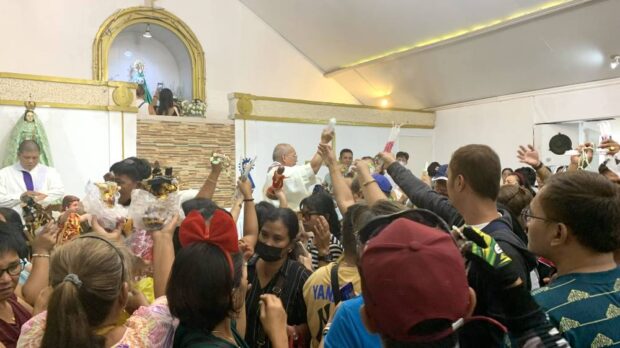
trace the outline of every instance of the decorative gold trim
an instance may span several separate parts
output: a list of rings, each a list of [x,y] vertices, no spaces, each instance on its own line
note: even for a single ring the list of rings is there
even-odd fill
[[[269,122],[301,123],[312,124],[325,124],[325,120],[318,119],[300,118],[288,117],[266,116],[247,115],[235,114],[235,119],[260,121]],[[354,126],[377,127],[383,127],[390,128],[394,125],[390,123],[357,122],[345,121],[338,120],[338,125]],[[428,125],[402,124],[400,128],[428,129],[433,129],[435,126]]]
[[[72,104],[66,103],[58,103],[52,102],[38,101],[36,106],[40,108],[43,107],[66,109],[93,110],[96,111],[116,111],[137,113],[139,108],[130,106],[130,107],[95,105]],[[0,105],[19,106],[23,106],[25,101],[15,100],[0,100]]]
[[[71,78],[51,76],[38,75],[30,74],[12,73],[8,72],[0,72],[0,78],[5,78],[25,80],[52,82],[60,83],[77,84],[87,85],[104,86],[108,84],[104,81],[100,81],[84,79]]]
[[[149,7],[133,7],[125,9],[121,9],[106,19],[99,29],[93,43],[93,79],[103,81],[108,79],[108,62],[109,50],[116,36],[126,28],[131,25],[139,23],[147,23],[159,25],[171,31],[183,42],[187,49],[192,64],[193,96],[194,99],[206,100],[206,95],[205,88],[206,80],[204,51],[199,41],[193,32],[182,20],[171,13],[163,9],[156,9]]]
[[[324,77],[331,77],[338,73],[351,69],[391,59],[448,43],[480,35],[528,20],[549,14],[572,7],[588,2],[593,0],[551,0],[527,9],[524,9],[503,17],[489,20],[483,23],[474,24],[466,28],[461,28],[438,36],[425,39],[421,41],[367,57],[364,57],[356,61],[339,66],[324,73]]]
[[[398,111],[413,112],[426,113],[435,114],[431,111],[417,109],[397,108],[384,108],[376,106],[362,105],[339,103],[314,101],[299,99],[280,98],[276,97],[257,96],[250,94],[234,92],[232,97],[240,99],[257,100],[284,102],[291,103],[298,103],[314,105],[331,106],[343,107],[358,108],[379,110],[390,111]]]
[[[90,85],[99,86],[120,87],[124,87],[135,90],[138,86],[134,83],[119,81],[103,81],[84,79],[70,78],[64,77],[40,75],[30,74],[26,74],[6,72],[0,72],[0,78],[4,78],[24,80],[37,81],[71,84]]]

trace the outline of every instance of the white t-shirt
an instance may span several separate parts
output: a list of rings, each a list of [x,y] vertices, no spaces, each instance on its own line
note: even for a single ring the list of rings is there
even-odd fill
[[[148,116],[149,114],[149,108],[150,104],[143,99],[141,98],[137,98],[134,103],[134,106],[138,107],[138,111],[137,115],[140,116]]]

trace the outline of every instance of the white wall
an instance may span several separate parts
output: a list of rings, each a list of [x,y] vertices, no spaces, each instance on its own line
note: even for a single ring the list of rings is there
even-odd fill
[[[516,157],[516,152],[519,145],[533,143],[540,152],[548,150],[548,139],[534,139],[533,132],[535,123],[543,123],[606,118],[620,116],[620,79],[603,81],[531,92],[471,102],[443,108],[436,110],[435,147],[434,158],[443,163],[449,161],[452,153],[461,146],[473,143],[486,144],[494,148],[500,157],[503,167],[518,167],[522,166]],[[614,129],[615,138],[619,137],[620,129]]]
[[[100,181],[111,165],[123,158],[123,143],[121,122],[123,118],[120,112],[37,108],[35,112],[46,130],[51,150],[55,168],[59,171],[65,186],[65,193],[83,197],[85,184],[90,180]],[[25,108],[13,106],[0,106],[0,148],[2,152],[0,155],[3,159],[8,138],[15,124],[23,114]],[[135,156],[136,152],[136,118],[135,114],[124,113],[125,129],[125,148],[124,153],[126,157]]]
[[[155,94],[158,82],[163,82],[165,87],[171,89],[173,93],[183,99],[191,99],[191,89],[192,81],[191,70],[185,70],[183,76],[180,68],[179,63],[165,43],[160,42],[156,37],[149,39],[143,38],[140,33],[129,31],[124,31],[116,37],[111,47],[109,54],[109,78],[110,80],[131,82],[131,67],[136,60],[142,61],[145,65],[145,77],[151,95]],[[186,52],[187,64],[189,64],[189,59]]]
[[[334,80],[327,79],[299,52],[237,0],[160,0],[155,3],[178,16],[195,32],[205,52],[206,65],[207,116],[213,119],[225,120],[228,112],[227,94],[231,92],[243,92],[261,95],[349,103],[358,102]],[[118,9],[144,5],[143,0],[73,0],[53,1],[19,0],[21,1],[2,1],[2,20],[0,24],[0,32],[12,33],[4,38],[0,63],[0,71],[82,78],[92,78],[92,44],[101,23]]]
[[[279,143],[289,143],[295,147],[298,157],[298,164],[302,164],[306,161],[310,160],[316,151],[324,125],[310,124],[235,120],[236,133],[237,158],[257,156],[257,164],[255,169],[252,173],[256,185],[259,189],[255,193],[256,198],[260,198],[263,186],[267,178],[267,169],[272,162],[272,155],[275,145]],[[390,133],[390,128],[377,127],[344,126],[336,125],[336,151],[339,152],[343,148],[350,148],[354,154],[354,158],[360,158],[364,156],[374,156],[382,150]],[[423,137],[432,141],[433,131],[422,129],[401,129],[400,139],[411,137]],[[402,150],[409,152],[411,156],[417,156],[415,149],[403,148]],[[327,170],[324,166],[318,174],[321,179],[327,174]],[[394,153],[401,150],[399,141],[397,141],[393,149]],[[419,168],[411,168],[418,173],[423,169]],[[422,156],[426,154],[418,154]]]

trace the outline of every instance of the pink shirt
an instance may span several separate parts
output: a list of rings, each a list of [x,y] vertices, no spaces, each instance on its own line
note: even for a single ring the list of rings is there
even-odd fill
[[[112,347],[118,348],[141,347],[172,347],[174,335],[175,325],[169,310],[166,296],[162,296],[154,301],[150,306],[144,306],[135,311],[125,324],[127,328],[121,340]],[[40,348],[45,328],[47,312],[42,312],[31,319],[22,326],[21,335],[18,340],[17,347],[31,348]]]

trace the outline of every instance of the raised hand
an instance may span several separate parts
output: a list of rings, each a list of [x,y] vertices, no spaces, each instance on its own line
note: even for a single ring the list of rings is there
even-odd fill
[[[539,167],[541,163],[538,152],[534,148],[532,145],[527,145],[527,147],[520,145],[517,152],[517,156],[521,163],[529,165],[533,167]]]
[[[329,255],[329,250],[331,235],[329,223],[327,221],[324,216],[319,216],[317,222],[313,225],[314,233],[313,243],[318,250],[320,255]]]
[[[318,148],[318,152],[327,166],[330,167],[337,165],[338,163],[334,153],[333,150],[332,146],[329,144],[319,144]]]
[[[321,144],[327,144],[331,142],[333,140],[335,132],[331,129],[325,129],[322,131],[321,138]]]
[[[520,278],[512,260],[501,248],[491,236],[474,227],[467,226],[461,229],[454,228],[452,234],[455,239],[463,255],[469,260],[481,266],[481,269],[485,270],[497,284],[502,289],[508,288],[520,285],[524,281]]]
[[[620,151],[620,146],[615,140],[609,139],[604,141],[599,145],[599,148],[606,149],[607,149],[608,156],[609,155],[614,155]]]
[[[270,294],[265,294],[260,296],[260,320],[265,332],[275,346],[280,346],[278,342],[288,342],[287,333],[287,315],[281,301],[277,296]]]
[[[392,163],[396,162],[396,158],[395,158],[394,154],[393,154],[389,152],[380,152],[378,155],[378,156],[383,163],[383,167],[385,168],[389,167]]]
[[[242,195],[244,200],[245,199],[252,199],[252,186],[250,180],[244,179],[246,180],[240,179],[237,183],[237,187]]]
[[[172,238],[179,219],[179,215],[175,214],[165,226],[161,229],[157,231],[153,231],[152,234],[153,239],[164,237]]]
[[[32,243],[32,249],[34,254],[49,254],[56,244],[57,236],[60,230],[58,226],[54,221],[49,221],[43,228],[42,232],[38,234],[35,238]]]

